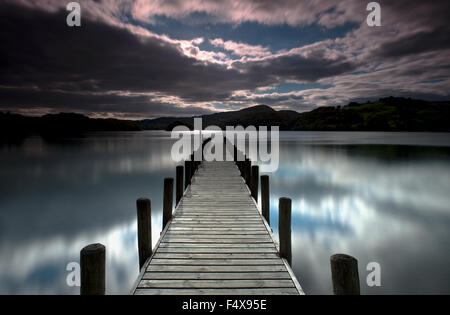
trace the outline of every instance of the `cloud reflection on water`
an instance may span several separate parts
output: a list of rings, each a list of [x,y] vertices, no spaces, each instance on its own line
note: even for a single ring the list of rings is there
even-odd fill
[[[375,156],[369,156],[348,154],[355,148],[343,146],[313,146],[283,141],[280,167],[276,174],[271,174],[271,225],[277,234],[277,206],[279,196],[292,197],[293,267],[307,293],[328,294],[332,292],[329,258],[333,253],[340,252],[348,253],[358,258],[362,288],[362,292],[370,294],[381,293],[449,293],[450,287],[447,282],[450,272],[444,266],[450,262],[449,252],[450,202],[450,162],[440,158],[443,154],[430,155],[426,158],[399,158],[379,159]],[[366,266],[369,261],[379,262],[382,267],[382,288],[368,288],[365,284]],[[418,149],[413,147],[403,147],[405,151]],[[378,150],[389,150],[389,147],[380,146]]]
[[[277,213],[278,197],[285,196],[292,198],[293,268],[306,293],[331,294],[329,255],[343,251],[359,258],[362,293],[449,293],[450,234],[450,165],[447,135],[437,134],[336,133],[280,133],[280,169],[270,175],[271,205],[271,226],[277,235]],[[138,273],[135,200],[143,195],[152,198],[153,243],[157,242],[161,228],[163,177],[174,176],[175,164],[170,158],[171,140],[167,132],[143,132],[138,133],[104,133],[54,144],[32,137],[19,146],[1,148],[0,153],[0,293],[53,293],[78,294],[78,288],[68,288],[65,283],[67,262],[78,261],[80,249],[89,243],[102,242],[107,248],[107,293],[128,293]],[[380,262],[382,269],[382,288],[365,287],[365,267],[370,260]],[[403,142],[410,146],[382,145]],[[435,146],[411,146],[425,143]]]

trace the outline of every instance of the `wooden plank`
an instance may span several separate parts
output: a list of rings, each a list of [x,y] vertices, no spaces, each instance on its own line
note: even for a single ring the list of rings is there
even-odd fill
[[[239,248],[243,249],[252,248],[275,248],[274,243],[245,243],[247,244],[241,243],[223,243],[217,244],[213,246],[211,244],[199,243],[171,243],[161,242],[158,248],[180,248],[178,247],[187,248],[207,248],[211,249],[222,248]]]
[[[221,220],[219,221],[230,220],[234,221],[239,220],[247,221],[250,220],[255,220],[260,221],[260,219],[253,214],[240,214],[242,215],[234,214],[228,214],[224,213],[214,214],[210,213],[202,214],[191,214],[181,213],[183,214],[177,216],[177,219],[181,219],[186,220],[184,219],[201,220]]]
[[[209,232],[207,231],[216,232],[214,231],[223,232],[227,232],[246,231],[261,231],[267,233],[267,230],[259,226],[246,228],[238,227],[223,227],[219,226],[214,228],[212,227],[186,227],[183,225],[175,226],[177,225],[172,225],[169,227],[169,231],[175,232],[182,231],[191,232],[198,231],[202,231]]]
[[[243,224],[230,224],[232,223],[226,224],[208,224],[202,223],[197,225],[193,224],[185,224],[175,223],[177,224],[172,224],[169,226],[173,227],[194,228],[222,228],[229,229],[227,228],[245,229],[245,227],[253,228],[254,229],[256,228],[260,228],[260,225],[252,224],[247,224],[249,225]]]
[[[237,234],[229,234],[225,233],[219,234],[215,234],[187,233],[182,233],[168,232],[163,240],[167,241],[171,241],[173,239],[183,238],[184,239],[197,239],[203,241],[217,240],[234,239],[247,239],[265,241],[271,241],[267,233],[263,234],[250,234],[252,233],[245,234],[241,233]]]
[[[250,212],[240,211],[236,212],[226,211],[210,211],[200,212],[196,211],[196,212],[191,211],[189,212],[182,211],[176,214],[178,218],[183,217],[194,217],[198,218],[199,217],[203,219],[203,218],[208,220],[213,218],[216,217],[220,219],[241,218],[248,218],[259,219],[259,217],[253,212],[255,211]]]
[[[224,239],[220,238],[211,238],[207,239],[199,238],[183,238],[169,237],[165,237],[164,240],[165,242],[182,243],[206,243],[211,244],[234,243],[271,243],[271,242],[270,238],[266,238],[262,239],[258,238],[253,239],[251,238],[228,238]]]
[[[218,247],[212,248],[208,247],[204,248],[182,247],[175,247],[169,248],[163,247],[159,247],[157,251],[159,253],[204,253],[215,254],[226,253],[243,254],[266,253],[278,253],[275,248],[216,248]]]
[[[177,272],[179,273],[171,272],[172,273],[164,272],[146,272],[142,279],[147,280],[151,279],[155,280],[156,279],[177,280],[181,279],[200,280],[205,280],[209,279],[212,280],[241,279],[262,279],[260,280],[269,279],[291,279],[290,273],[286,272],[249,272],[245,273],[221,272],[191,273],[187,272]]]
[[[169,230],[168,235],[174,236],[181,235],[187,236],[187,235],[207,237],[222,236],[232,235],[237,236],[254,235],[252,236],[263,235],[261,236],[267,235],[267,231],[241,231],[237,230],[233,231],[204,231],[200,230],[186,231]]]
[[[274,279],[268,280],[250,279],[232,279],[230,280],[142,280],[139,284],[139,288],[203,288],[201,289],[210,288],[220,288],[224,289],[241,288],[293,288],[294,286],[292,280],[284,280]]]
[[[271,265],[284,265],[281,259],[155,259],[156,258],[152,259],[152,265],[162,265],[166,266],[173,265],[208,266],[217,266],[221,265],[232,266],[249,266],[256,265],[260,266]]]
[[[280,257],[274,253],[215,253],[206,253],[208,254],[202,253],[163,253],[158,250],[156,254],[154,255],[154,259],[277,259]]]
[[[214,222],[225,223],[230,222],[228,223],[237,222],[249,223],[256,222],[261,222],[261,219],[256,217],[252,216],[248,218],[247,217],[239,218],[220,218],[222,217],[208,218],[201,217],[199,218],[195,217],[183,216],[178,216],[174,218],[174,222],[187,222],[185,223],[194,222],[205,222],[203,223]]]
[[[237,295],[235,296],[244,295],[298,295],[297,289],[293,288],[272,288],[250,289],[235,289],[237,288],[229,289],[148,289],[150,288],[144,289],[139,288],[135,292],[136,295]]]
[[[271,272],[288,271],[284,265],[266,265],[262,266],[254,265],[242,265],[238,266],[220,265],[213,265],[209,266],[201,265],[166,265],[150,264],[147,268],[146,272]]]
[[[171,225],[173,227],[214,227],[233,228],[252,227],[254,228],[259,227],[260,229],[261,225],[260,222],[253,221],[252,223],[240,221],[231,222],[233,221],[227,222],[207,222],[199,220],[195,222],[177,221],[173,221]]]

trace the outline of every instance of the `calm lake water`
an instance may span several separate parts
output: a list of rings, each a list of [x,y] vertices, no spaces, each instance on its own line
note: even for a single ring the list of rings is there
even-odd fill
[[[329,256],[338,252],[348,253],[358,258],[362,294],[450,293],[450,149],[450,134],[422,133],[282,132],[280,136],[280,165],[277,171],[270,174],[271,204],[271,225],[277,238],[277,199],[284,196],[292,198],[293,268],[305,292],[309,294],[332,294]],[[140,132],[97,133],[83,137],[51,141],[32,136],[20,143],[0,145],[0,294],[79,294],[79,288],[66,286],[66,265],[73,261],[78,262],[80,249],[90,243],[102,242],[107,248],[107,294],[127,294],[138,276],[135,199],[144,195],[152,199],[153,242],[158,240],[162,222],[161,214],[164,177],[174,177],[176,163],[171,160],[170,152],[173,141],[168,132]],[[365,279],[367,274],[366,267],[369,262],[378,262],[381,266],[381,287],[367,287]]]

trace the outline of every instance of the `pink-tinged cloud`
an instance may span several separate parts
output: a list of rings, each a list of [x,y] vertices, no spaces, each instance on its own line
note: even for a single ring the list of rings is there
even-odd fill
[[[186,18],[193,13],[204,13],[209,15],[209,22],[232,23],[237,24],[245,22],[256,22],[269,25],[284,24],[295,26],[307,25],[315,23],[328,27],[332,27],[349,22],[361,22],[365,15],[365,3],[357,3],[353,0],[323,0],[319,1],[311,0],[244,0],[137,0],[78,0],[84,14],[104,20],[127,20],[130,15],[135,19],[149,23],[154,23],[154,16],[164,16],[176,19]],[[42,9],[51,12],[64,9],[69,1],[53,0],[14,0],[14,2],[30,7]]]
[[[274,107],[301,110],[315,106],[344,104],[352,100],[393,95],[404,96],[426,95],[448,97],[450,84],[450,30],[447,22],[450,2],[444,1],[429,2],[408,0],[382,1],[382,28],[369,28],[365,23],[365,2],[351,1],[215,1],[185,0],[158,1],[80,0],[85,22],[94,21],[89,28],[71,34],[70,45],[63,45],[68,42],[65,29],[57,38],[57,31],[60,19],[56,12],[65,10],[65,3],[58,0],[5,0],[30,8],[53,13],[38,19],[36,10],[24,15],[27,22],[34,18],[41,28],[19,31],[21,22],[10,28],[15,32],[2,32],[2,36],[17,46],[10,52],[5,44],[0,51],[18,62],[2,70],[0,86],[4,108],[47,106],[52,103],[55,108],[75,108],[88,111],[126,113],[137,116],[141,112],[152,111],[155,115],[164,114],[189,114],[189,107],[197,112],[214,110],[214,103],[236,108],[265,103]],[[217,36],[211,39],[199,34],[190,39],[177,39],[134,24],[130,16],[153,23],[153,17],[159,14],[183,20],[195,11],[209,14],[210,21],[236,23],[255,21],[266,24],[280,24],[301,25],[315,23],[329,27],[355,21],[358,25],[342,37],[323,40],[307,45],[272,52],[268,47],[229,40]],[[281,93],[266,89],[288,81],[303,83],[318,82],[331,88],[317,88]],[[34,47],[45,50],[43,54],[26,54],[29,43],[39,41]],[[208,41],[219,50],[204,50],[202,43]],[[44,18],[51,20],[52,26],[44,29]],[[59,40],[46,41],[48,33]],[[111,38],[102,38],[106,27]],[[105,60],[115,61],[101,68]],[[76,38],[81,45],[70,46]],[[11,17],[5,14],[4,24]],[[60,53],[71,57],[61,59]],[[19,9],[13,14],[22,14]]]
[[[270,49],[268,47],[264,47],[260,45],[252,45],[240,42],[230,41],[232,40],[225,41],[219,37],[215,39],[210,39],[210,42],[213,46],[222,48],[225,50],[229,51],[238,56],[264,57],[271,55]]]
[[[327,27],[331,27],[344,24],[349,21],[358,22],[364,13],[364,4],[357,5],[363,10],[355,10],[355,0],[324,0],[320,1],[308,0],[281,0],[277,1],[269,0],[191,0],[173,0],[169,1],[159,0],[137,0],[133,6],[132,13],[134,18],[143,21],[151,22],[153,16],[160,15],[177,19],[184,18],[193,13],[205,13],[211,16],[211,22],[232,23],[255,22],[272,25],[279,24],[288,24],[293,26],[308,25],[314,23],[318,23]]]

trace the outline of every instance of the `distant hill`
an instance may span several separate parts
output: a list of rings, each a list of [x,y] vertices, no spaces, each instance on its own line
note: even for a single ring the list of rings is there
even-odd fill
[[[31,133],[35,133],[48,136],[53,136],[73,134],[77,134],[85,132],[98,131],[128,131],[141,130],[141,127],[133,121],[113,119],[93,119],[80,114],[70,113],[50,114],[39,117],[32,117],[16,114],[4,113],[0,112],[0,129],[2,136],[7,136],[11,135],[16,136],[25,135]]]
[[[351,103],[346,106],[326,107],[321,107],[309,112],[301,113],[296,120],[292,130],[344,131],[450,131],[450,102],[433,102],[403,98],[387,97],[374,102],[358,103]]]
[[[266,105],[259,105],[235,111],[223,112],[200,116],[202,120],[203,129],[210,125],[214,125],[223,129],[227,126],[232,126],[241,125],[245,127],[250,125],[259,126],[279,126],[281,130],[290,130],[292,129],[299,114],[298,112],[285,110],[281,111],[277,111]],[[176,121],[181,122],[186,125],[190,126],[194,126],[194,117],[163,117],[159,118],[136,121],[143,129],[152,130],[156,130],[161,129],[166,130],[173,129],[167,127],[173,126]]]
[[[426,101],[403,98],[387,97],[374,102],[358,103],[351,103],[345,106],[320,107],[309,112],[300,113],[288,110],[277,111],[266,105],[260,105],[235,111],[223,112],[201,116],[203,129],[210,125],[215,125],[223,129],[227,126],[279,126],[280,130],[317,131],[435,131],[450,132],[450,101],[438,102]],[[0,112],[0,137],[19,137],[32,133],[37,133],[49,137],[95,131],[132,131],[145,129],[150,130],[171,130],[178,125],[184,125],[192,129],[194,124],[194,117],[165,117],[136,121],[112,119],[93,119],[80,114],[68,113],[50,114],[39,117],[30,117],[17,114],[4,113]]]
[[[223,129],[227,126],[241,125],[245,127],[250,125],[259,126],[279,126],[281,130],[314,131],[446,131],[450,131],[450,102],[435,102],[403,98],[387,97],[374,102],[358,103],[350,103],[345,106],[320,107],[309,112],[300,113],[288,110],[276,111],[267,105],[260,105],[236,111],[216,113],[202,116],[203,128],[209,125],[217,125]],[[175,126],[177,121],[189,126],[193,126],[193,117],[164,117],[155,119],[136,121],[144,129],[157,129],[170,130]]]

